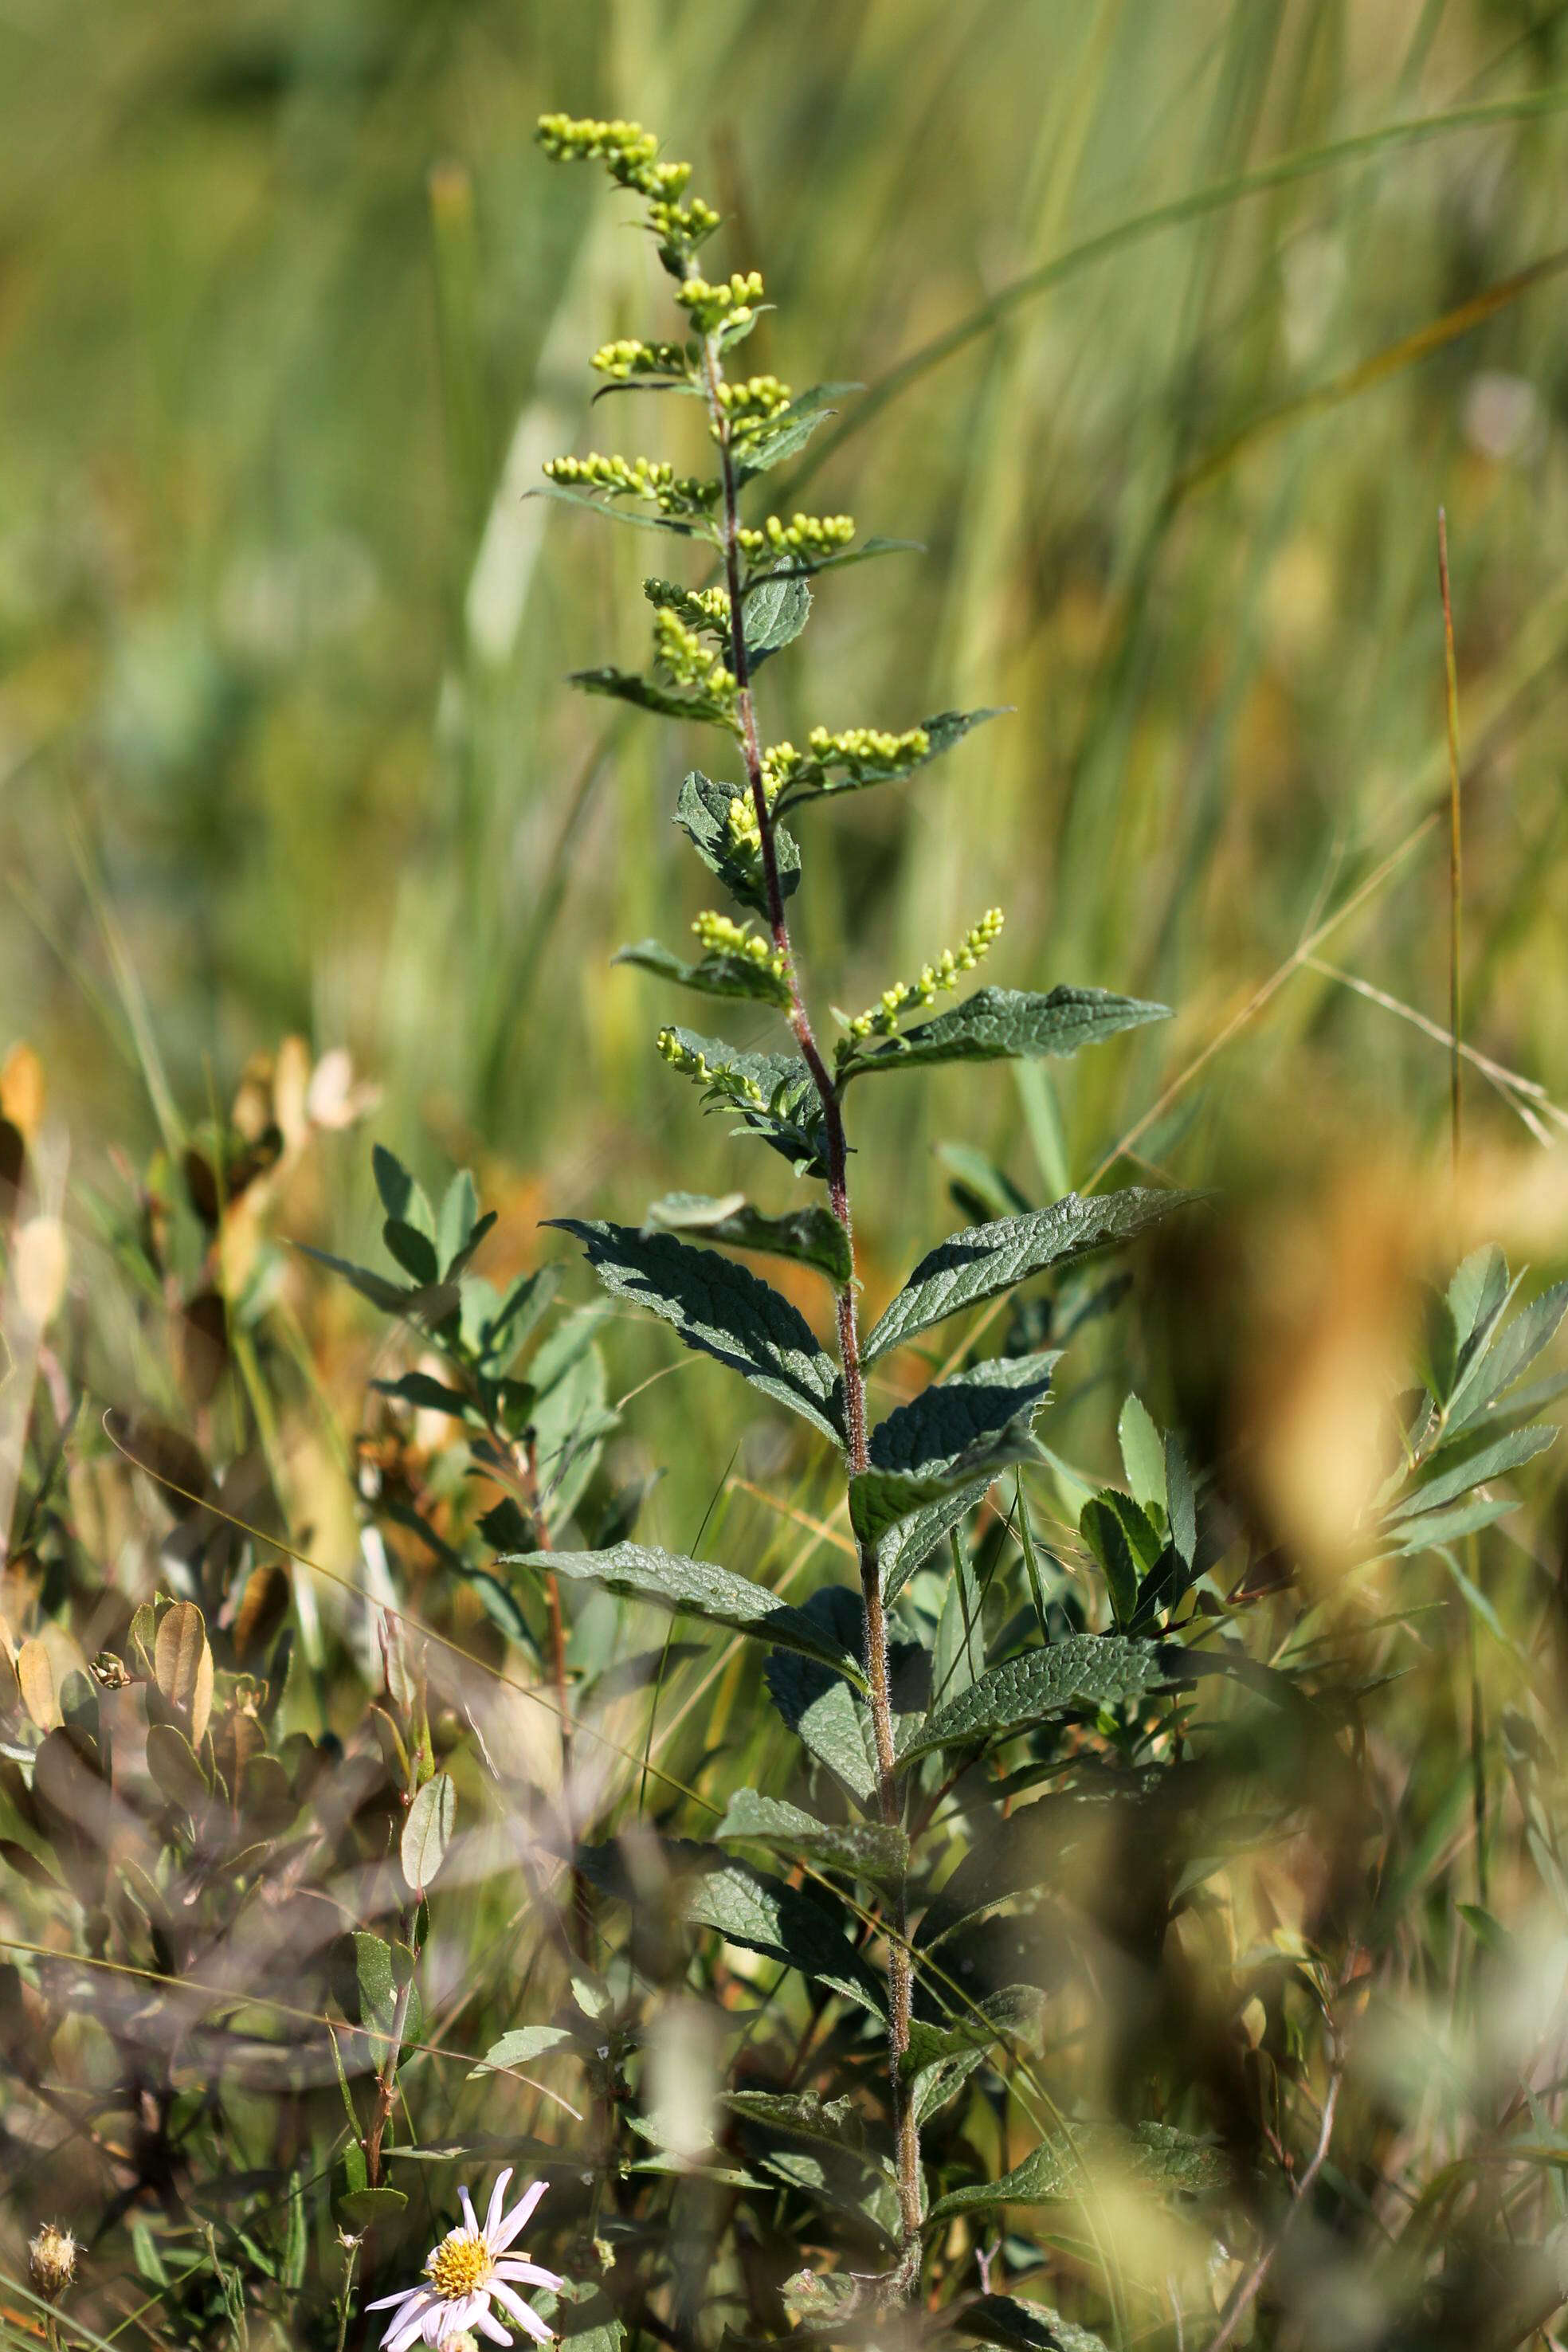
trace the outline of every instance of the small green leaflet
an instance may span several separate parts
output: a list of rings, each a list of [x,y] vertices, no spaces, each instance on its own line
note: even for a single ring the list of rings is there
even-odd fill
[[[1220,2150],[1167,2126],[1143,2123],[1130,2131],[1116,2126],[1094,2126],[1076,2131],[1073,2147],[1043,2145],[1019,2165],[997,2179],[952,2191],[934,2203],[927,2217],[928,2227],[946,2221],[955,2213],[1015,2204],[1037,2205],[1082,2197],[1099,2170],[1115,2168],[1132,2183],[1171,2190],[1202,2191],[1223,2186],[1229,2175]]]
[[[686,835],[704,865],[717,876],[738,902],[755,913],[767,916],[768,903],[761,852],[737,840],[729,824],[731,801],[745,794],[745,786],[717,782],[697,771],[689,772],[679,787],[674,821]],[[786,830],[775,824],[773,840],[781,891],[786,901],[800,883],[799,848]]]
[[[645,1307],[673,1326],[688,1346],[710,1355],[804,1417],[837,1444],[844,1443],[837,1370],[797,1309],[765,1282],[716,1251],[693,1247],[667,1234],[645,1234],[610,1223],[562,1219],[548,1222],[581,1241],[597,1277],[612,1294]]]
[[[1192,1195],[1133,1188],[1085,1200],[1072,1193],[1047,1207],[971,1227],[938,1245],[921,1260],[866,1339],[862,1353],[868,1363],[962,1309],[982,1303],[1036,1274],[1132,1239]]]
[[[1163,1512],[1167,1503],[1164,1443],[1147,1408],[1134,1392],[1126,1398],[1118,1424],[1119,1444],[1132,1496],[1146,1513],[1154,1506]]]
[[[794,641],[804,631],[811,608],[811,594],[805,581],[794,572],[765,574],[749,584],[743,594],[744,632],[750,666],[753,672],[773,653]]]
[[[869,1072],[950,1062],[1072,1055],[1084,1047],[1145,1023],[1170,1018],[1168,1006],[1062,984],[1045,994],[984,987],[953,1008],[898,1035],[858,1045],[838,1064],[841,1082]]]
[[[901,781],[942,755],[976,727],[1006,712],[1000,709],[984,709],[968,712],[946,711],[920,722],[930,746],[921,759],[893,765],[873,761],[849,762],[841,758],[824,762],[809,759],[782,789],[774,808],[779,815],[799,804],[837,797],[889,782]]]
[[[626,1541],[601,1551],[539,1551],[505,1556],[502,1563],[599,1585],[623,1598],[647,1601],[679,1614],[691,1615],[808,1658],[865,1687],[861,1665],[816,1618],[780,1601],[763,1588],[719,1566]]]
[[[411,1889],[421,1895],[437,1876],[451,1838],[456,1811],[456,1790],[448,1773],[438,1772],[420,1788],[410,1803],[401,1833],[400,1856],[404,1874]]]
[[[534,2026],[510,2031],[488,2049],[481,2063],[469,2070],[467,2079],[475,2080],[492,2071],[524,2066],[547,2054],[576,2047],[574,2035],[562,2027]]]
[[[871,1434],[869,1468],[850,1481],[850,1518],[861,1541],[871,1545],[898,1522],[1012,1463],[1041,1458],[1028,1428],[1034,1413],[1048,1391],[1055,1352],[1014,1359],[994,1359],[974,1366],[949,1381],[933,1384],[881,1423]]]
[[[990,1670],[967,1690],[931,1715],[906,1751],[904,1761],[944,1747],[974,1745],[1012,1736],[1068,1709],[1120,1703],[1171,1683],[1178,1675],[1184,1654],[1165,1643],[1106,1635],[1074,1634],[1048,1647],[1031,1650]]]
[[[686,1916],[697,1925],[711,1927],[730,1941],[762,1953],[824,1983],[877,2016],[883,2012],[876,1982],[841,1930],[837,1916],[807,1895],[732,1862],[707,1874],[690,1887],[685,1902]]]
[[[747,1841],[761,1843],[790,1854],[878,1881],[892,1882],[908,1867],[909,1841],[902,1829],[870,1823],[833,1824],[821,1822],[795,1805],[742,1788],[732,1792],[723,1821],[714,1834],[721,1843]]]
[[[767,1215],[750,1205],[740,1192],[716,1198],[690,1193],[672,1193],[653,1203],[646,1213],[645,1229],[701,1233],[709,1239],[731,1246],[752,1249],[814,1265],[841,1288],[849,1283],[853,1271],[848,1236],[837,1218],[826,1208],[811,1206],[779,1216]]]
[[[1568,1282],[1552,1286],[1524,1308],[1464,1366],[1449,1401],[1447,1423],[1447,1434],[1454,1436],[1476,1424],[1513,1385],[1554,1336],[1568,1308]]]
[[[613,963],[635,965],[674,983],[713,997],[757,1001],[785,1009],[791,1002],[788,982],[774,973],[768,965],[737,953],[710,950],[695,962],[687,961],[655,940],[648,940],[621,948],[612,959]]]

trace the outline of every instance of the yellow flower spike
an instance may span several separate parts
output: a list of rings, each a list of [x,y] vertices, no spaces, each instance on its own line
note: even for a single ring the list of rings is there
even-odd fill
[[[879,1003],[845,1024],[850,1039],[863,1039],[874,1034],[894,1034],[901,1011],[913,1001],[929,1007],[941,992],[955,990],[961,974],[972,970],[984,958],[1004,926],[1005,917],[1000,908],[991,908],[969,929],[957,950],[946,949],[935,961],[926,963],[914,982],[900,981],[882,992]],[[819,729],[813,731],[813,750],[821,737],[825,746],[838,740]],[[862,736],[868,730],[852,730]]]

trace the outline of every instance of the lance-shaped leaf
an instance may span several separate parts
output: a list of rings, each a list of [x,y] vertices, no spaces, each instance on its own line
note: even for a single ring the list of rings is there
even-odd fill
[[[1031,1650],[988,1671],[966,1690],[931,1714],[906,1750],[908,1759],[942,1748],[977,1745],[1015,1735],[1067,1710],[1121,1702],[1180,1680],[1185,1654],[1169,1643],[1114,1636],[1075,1634],[1047,1647]]]
[[[1553,1426],[1539,1423],[1493,1438],[1483,1423],[1453,1444],[1442,1446],[1432,1458],[1428,1473],[1388,1515],[1389,1525],[1454,1501],[1481,1485],[1518,1468],[1555,1441],[1558,1432]]]
[[[863,389],[858,384],[828,383],[813,386],[799,394],[737,451],[739,480],[743,483],[796,453],[821,424],[837,413],[831,403],[845,394]]]
[[[648,1601],[679,1615],[692,1615],[812,1660],[865,1687],[861,1665],[817,1619],[780,1601],[764,1588],[718,1566],[626,1541],[601,1551],[539,1551],[504,1556],[502,1563],[598,1585],[623,1598]]]
[[[805,1418],[838,1444],[844,1441],[837,1369],[797,1309],[759,1277],[718,1253],[683,1244],[668,1234],[642,1234],[635,1229],[603,1222],[557,1220],[550,1222],[581,1240],[599,1281],[613,1294],[647,1307],[674,1327],[686,1344],[714,1358]]]
[[[780,1153],[800,1174],[825,1178],[825,1123],[820,1097],[804,1059],[798,1054],[751,1054],[677,1025],[668,1034],[690,1069],[695,1059],[703,1065],[704,1102],[737,1110],[742,1122],[735,1135],[754,1135]]]
[[[795,1805],[742,1788],[732,1792],[723,1819],[715,1834],[721,1843],[747,1842],[759,1843],[793,1856],[883,1883],[894,1882],[907,1867],[910,1849],[907,1835],[901,1829],[877,1823],[825,1824]]]
[[[717,782],[694,770],[685,777],[679,793],[675,818],[701,859],[739,902],[755,913],[766,916],[769,909],[761,851],[737,836],[731,824],[731,803],[746,797],[746,786]],[[785,829],[776,824],[773,833],[775,861],[782,895],[787,899],[798,886],[800,876],[799,848]]]
[[[747,587],[742,602],[745,637],[750,666],[753,673],[765,659],[795,640],[804,631],[811,608],[810,592],[805,581],[794,572],[765,574]]]
[[[985,987],[955,1007],[894,1037],[867,1041],[844,1055],[837,1066],[841,1081],[873,1071],[943,1063],[1073,1055],[1082,1047],[1142,1024],[1169,1017],[1168,1006],[1062,984],[1045,994]]]
[[[817,2093],[784,2094],[745,2089],[724,2094],[723,2105],[750,2123],[807,2138],[825,2139],[836,2147],[858,2151],[863,2144],[863,2123],[859,2111],[847,2096],[824,2102]]]
[[[842,1930],[837,1916],[811,1896],[732,1862],[707,1874],[691,1886],[686,1900],[686,1915],[693,1923],[715,1929],[729,1941],[762,1953],[826,1984],[877,2016],[883,2012],[876,1982]]]
[[[657,715],[718,725],[733,733],[735,725],[733,702],[665,685],[640,673],[628,672],[613,666],[603,666],[570,674],[568,682],[587,693],[620,700]]]
[[[670,1193],[649,1206],[645,1225],[658,1230],[702,1233],[709,1239],[731,1246],[755,1250],[816,1266],[841,1288],[850,1283],[853,1268],[848,1237],[841,1223],[826,1208],[811,1206],[779,1216],[770,1216],[753,1208],[740,1192],[716,1198],[688,1193]]]
[[[1448,1402],[1447,1428],[1453,1436],[1481,1420],[1497,1399],[1501,1399],[1553,1337],[1568,1309],[1568,1282],[1552,1286],[1516,1316],[1472,1358],[1462,1371]]]
[[[979,725],[1007,712],[998,707],[965,712],[945,711],[919,722],[929,746],[919,758],[885,761],[874,758],[851,760],[830,754],[826,761],[808,757],[782,789],[774,807],[779,814],[803,803],[840,796],[889,782],[900,781],[940,757]]]
[[[864,1342],[862,1359],[868,1363],[955,1313],[985,1301],[1033,1276],[1130,1240],[1192,1196],[1139,1187],[1088,1199],[1070,1194],[1043,1209],[995,1220],[955,1234],[924,1256]]]
[[[976,1365],[949,1381],[933,1384],[876,1427],[869,1443],[870,1467],[850,1480],[850,1516],[860,1541],[871,1545],[901,1520],[1012,1463],[1043,1458],[1029,1431],[1033,1416],[1047,1392],[1057,1352],[1012,1359],[1003,1357]]]
[[[1071,2144],[1043,2145],[1016,2167],[996,2179],[952,2191],[932,2205],[926,2218],[930,2227],[958,2213],[1013,2204],[1037,2205],[1083,2197],[1100,2173],[1115,2168],[1132,2183],[1163,2189],[1197,2192],[1223,2186],[1229,2172],[1221,2150],[1168,2126],[1147,2122],[1130,2130],[1117,2126],[1097,2126],[1075,2129]]]
[[[766,962],[727,950],[710,950],[695,962],[689,962],[655,940],[648,940],[621,948],[611,961],[617,964],[631,964],[695,992],[717,997],[754,1001],[787,1009],[791,1000],[788,982]]]

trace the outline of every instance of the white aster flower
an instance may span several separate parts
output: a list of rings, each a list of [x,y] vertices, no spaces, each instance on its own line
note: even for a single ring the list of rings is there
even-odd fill
[[[514,2339],[490,2311],[492,2299],[540,2345],[553,2341],[552,2332],[516,2292],[521,2285],[560,2290],[565,2282],[556,2273],[508,2252],[545,2192],[546,2182],[535,2182],[507,2214],[501,2210],[512,2168],[506,2168],[495,2181],[484,2226],[480,2229],[468,2189],[459,2189],[466,2225],[449,2231],[427,2258],[425,2283],[371,2303],[370,2310],[393,2309],[381,2352],[404,2352],[421,2339],[437,2352],[452,2352],[476,2331],[498,2345],[510,2346]]]

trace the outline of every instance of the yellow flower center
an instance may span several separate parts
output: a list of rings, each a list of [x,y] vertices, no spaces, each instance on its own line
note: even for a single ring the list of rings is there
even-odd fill
[[[437,2294],[445,2300],[457,2301],[471,2294],[485,2282],[491,2270],[491,2255],[483,2239],[462,2231],[453,2231],[434,2252],[426,2263],[427,2274]]]

